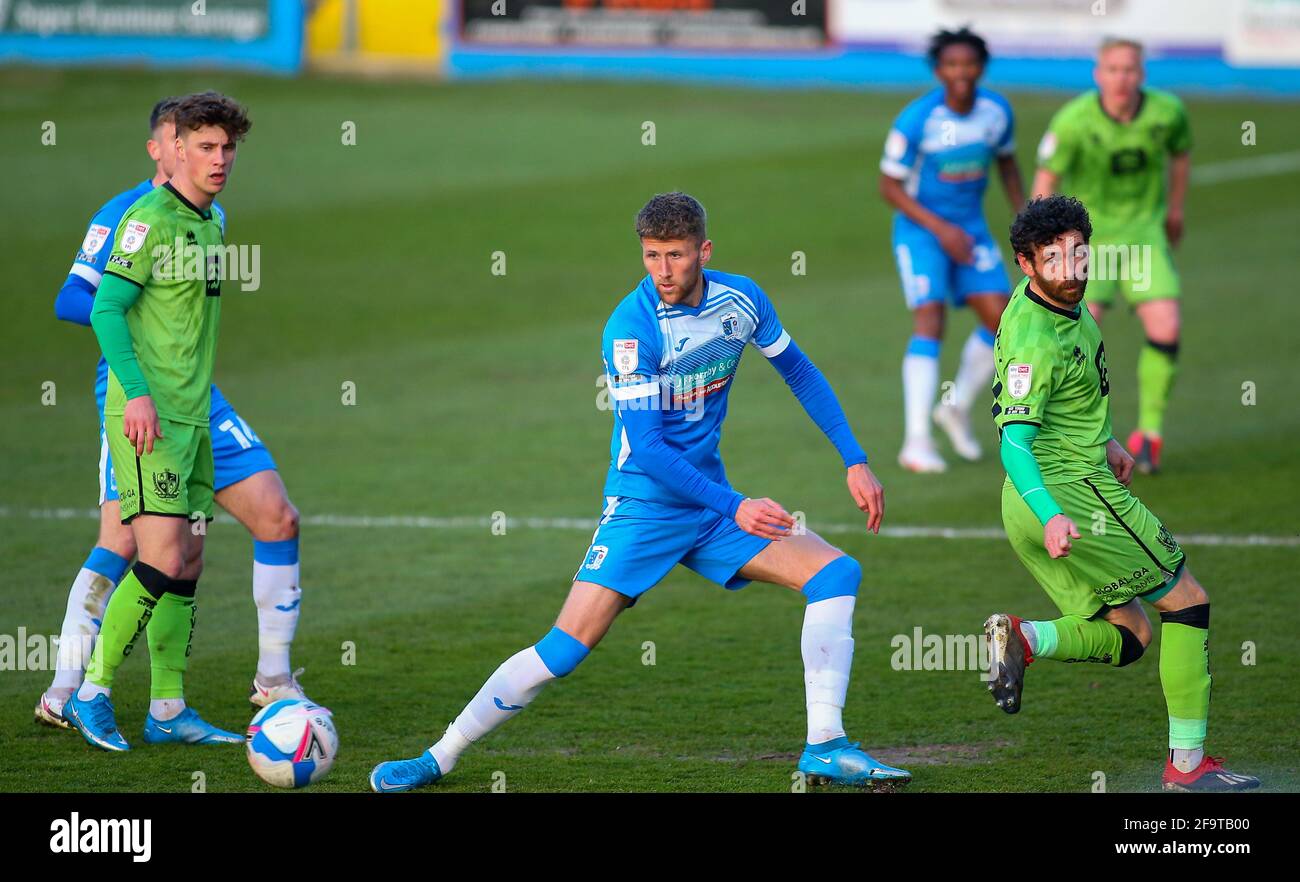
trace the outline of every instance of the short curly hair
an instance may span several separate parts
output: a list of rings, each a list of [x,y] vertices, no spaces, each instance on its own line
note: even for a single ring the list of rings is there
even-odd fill
[[[657,240],[693,239],[697,242],[703,242],[706,237],[706,212],[700,202],[684,192],[675,191],[670,193],[658,194],[651,198],[639,212],[636,218],[636,231],[639,238]]]
[[[931,67],[936,67],[944,50],[950,46],[963,44],[971,47],[976,53],[982,65],[986,65],[991,57],[984,39],[966,27],[955,30],[942,29],[932,36],[927,53],[928,59]]]
[[[234,141],[241,141],[252,126],[244,107],[228,96],[212,91],[188,95],[181,98],[174,110],[174,119],[178,135],[185,130],[195,131],[209,125],[218,126]]]
[[[1082,202],[1075,198],[1058,194],[1034,199],[1017,215],[1010,228],[1010,243],[1015,253],[1033,260],[1035,248],[1049,244],[1065,233],[1076,229],[1083,237],[1086,244],[1091,238],[1092,227],[1088,213]]]

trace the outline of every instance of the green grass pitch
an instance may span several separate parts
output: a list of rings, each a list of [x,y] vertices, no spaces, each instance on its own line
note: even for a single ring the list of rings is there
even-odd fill
[[[3,147],[4,382],[0,387],[0,633],[57,634],[68,586],[93,542],[98,443],[92,389],[96,345],[90,331],[55,321],[51,307],[93,209],[148,174],[145,115],[158,96],[213,86],[247,102],[255,124],[224,196],[231,242],[260,244],[262,289],[250,294],[226,284],[217,382],[271,449],[303,518],[303,613],[293,656],[311,696],[334,710],[343,745],[337,766],[315,791],[361,791],[375,761],[415,754],[433,741],[498,663],[548,630],[588,542],[587,530],[529,527],[526,518],[596,518],[607,457],[611,415],[596,408],[600,331],[612,307],[642,276],[631,219],[650,193],[681,187],[708,207],[717,268],[754,276],[772,296],[787,327],[831,379],[887,490],[886,526],[999,527],[1000,468],[992,457],[939,478],[905,475],[894,462],[901,433],[900,359],[910,327],[889,250],[889,214],[874,190],[881,141],[906,95],[571,83],[381,84],[218,75],[0,71],[0,143]],[[767,585],[729,594],[680,569],[629,611],[579,670],[467,755],[438,792],[527,791],[788,791],[804,724],[799,596]],[[1101,771],[1110,791],[1156,788],[1166,729],[1155,647],[1133,669],[1035,664],[1018,717],[998,713],[974,671],[895,671],[894,635],[975,633],[993,610],[1047,617],[1055,612],[1003,540],[878,537],[850,530],[829,537],[864,564],[847,727],[870,750],[913,769],[915,791],[1088,791]],[[1295,173],[1193,185],[1179,265],[1184,278],[1184,356],[1167,431],[1166,474],[1135,487],[1176,534],[1296,536],[1295,276],[1295,209],[1300,183]],[[1298,790],[1296,547],[1188,544],[1189,562],[1213,597],[1211,751],[1264,778],[1267,790]],[[152,748],[105,756],[74,735],[34,726],[31,711],[49,673],[0,670],[0,791],[188,791],[201,771],[208,791],[262,790],[239,748]],[[774,373],[751,353],[740,370],[723,443],[731,481],[747,494],[771,496],[817,525],[859,525],[836,456]],[[211,720],[239,730],[252,715],[244,698],[257,656],[249,539],[227,517],[211,528],[187,698]],[[1198,166],[1290,150],[1300,141],[1300,118],[1284,103],[1190,99]],[[1139,325],[1119,309],[1105,325],[1117,435],[1133,427]],[[133,657],[120,672],[117,703],[124,734],[138,741],[148,693],[146,660]],[[1014,95],[1024,170],[1050,113],[1066,96]],[[324,517],[470,518],[466,526],[336,526]],[[950,316],[943,377],[951,378],[971,316]],[[995,185],[987,205],[994,230],[1005,231],[1010,212]],[[497,511],[513,519],[504,536],[480,522]],[[1255,123],[1258,146],[1241,145],[1243,122]],[[791,274],[793,252],[806,254],[806,275]],[[356,406],[341,404],[343,383],[355,383]],[[56,405],[42,404],[43,383],[55,382]],[[494,252],[505,253],[506,275],[492,274]],[[355,123],[356,145],[342,145],[344,123]],[[655,144],[643,145],[644,122],[655,123]],[[31,517],[71,508],[75,517]]]

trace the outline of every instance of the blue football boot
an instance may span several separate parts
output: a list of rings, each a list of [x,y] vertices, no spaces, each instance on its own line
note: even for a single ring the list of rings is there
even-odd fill
[[[187,707],[174,718],[161,722],[149,714],[144,724],[143,737],[148,744],[169,743],[206,744],[242,743],[246,740],[242,735],[221,729],[203,720],[193,708]]]
[[[79,700],[74,691],[65,704],[63,710],[63,718],[85,738],[91,745],[107,751],[126,751],[130,749],[128,744],[118,729],[115,719],[113,704],[107,694],[101,694],[88,701]]]
[[[797,767],[806,777],[809,784],[835,784],[865,787],[905,785],[912,780],[911,773],[879,762],[860,749],[857,742],[850,743],[845,735],[816,745],[806,745]]]
[[[437,782],[443,775],[435,758],[427,751],[414,759],[390,761],[383,762],[374,767],[369,777],[371,790],[378,793],[407,791]]]

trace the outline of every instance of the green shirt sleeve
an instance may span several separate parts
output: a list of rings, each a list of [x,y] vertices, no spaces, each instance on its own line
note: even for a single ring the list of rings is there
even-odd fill
[[[1067,105],[1053,117],[1039,145],[1037,159],[1039,167],[1047,170],[1059,177],[1068,174],[1073,166],[1078,147],[1078,141],[1073,123],[1073,105]]]
[[[1041,524],[1046,525],[1051,518],[1063,512],[1044,484],[1040,468],[1032,453],[1032,443],[1038,432],[1038,426],[1024,423],[1015,423],[1006,426],[1002,431],[1000,452],[1002,462],[1014,486]]]
[[[137,359],[126,318],[127,311],[135,304],[142,290],[140,285],[110,272],[104,275],[96,293],[91,314],[91,324],[106,360],[121,384],[128,400],[151,394]]]

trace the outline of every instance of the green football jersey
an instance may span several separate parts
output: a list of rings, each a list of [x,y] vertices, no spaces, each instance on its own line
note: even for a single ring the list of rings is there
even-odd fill
[[[210,209],[201,211],[179,194],[169,182],[142,196],[127,211],[118,226],[105,271],[139,285],[143,289],[126,316],[134,351],[160,418],[201,426],[208,425],[211,381],[215,361],[220,311],[221,268],[224,251],[222,227]],[[104,413],[111,415],[123,415],[127,397],[116,375],[110,370]]]
[[[1040,427],[1031,450],[1040,467],[1045,484],[1062,483],[1098,474],[1110,475],[1105,458],[1105,445],[1112,436],[1105,355],[1100,330],[1083,302],[1072,312],[1060,309],[1031,290],[1027,278],[1020,282],[1001,318],[995,344],[994,420],[999,430],[1011,423],[1030,423]]]
[[[1185,107],[1175,95],[1155,89],[1143,89],[1141,103],[1135,116],[1127,125],[1116,121],[1103,110],[1099,93],[1092,90],[1069,101],[1053,117],[1038,149],[1038,164],[1061,178],[1057,189],[1082,201],[1090,214],[1095,234],[1108,238],[1118,232],[1138,232],[1162,226],[1167,208],[1168,157],[1190,151],[1193,142]]]

